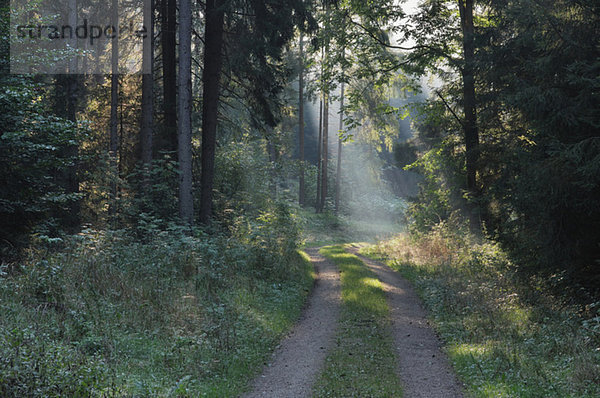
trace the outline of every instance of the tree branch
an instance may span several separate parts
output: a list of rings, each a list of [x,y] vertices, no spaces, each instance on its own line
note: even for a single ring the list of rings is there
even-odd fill
[[[445,99],[439,91],[440,90],[435,90],[435,92],[439,97],[447,108],[456,119],[463,129],[465,127],[463,122],[449,105]]]

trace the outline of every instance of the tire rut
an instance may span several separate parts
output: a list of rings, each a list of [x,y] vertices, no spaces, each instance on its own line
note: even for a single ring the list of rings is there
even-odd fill
[[[358,254],[358,249],[351,247],[347,251],[358,256],[377,276],[381,282],[386,293],[392,325],[400,376],[404,390],[404,398],[446,398],[463,397],[462,388],[455,376],[441,347],[439,340],[427,320],[425,311],[418,296],[410,284],[396,272],[387,266]]]
[[[340,275],[337,267],[331,262],[318,253],[319,248],[311,248],[306,250],[314,266],[317,276],[313,290],[305,308],[297,324],[275,351],[269,364],[265,366],[261,375],[255,379],[252,385],[252,391],[242,396],[247,398],[262,397],[292,398],[311,396],[312,388],[323,366],[328,350],[333,344],[340,310],[341,294]]]

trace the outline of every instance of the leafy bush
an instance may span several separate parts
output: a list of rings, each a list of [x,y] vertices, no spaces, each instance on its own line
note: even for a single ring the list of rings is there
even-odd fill
[[[153,160],[151,167],[147,170],[139,167],[127,178],[131,187],[132,191],[138,193],[124,207],[123,211],[126,221],[126,225],[138,225],[139,228],[152,228],[149,226],[145,227],[144,222],[157,222],[159,227],[164,228],[166,223],[176,221],[175,215],[178,214],[177,204],[178,202],[177,196],[178,164],[169,157],[165,156]]]
[[[5,397],[40,396],[56,396],[87,397],[91,395],[100,396],[100,392],[107,392],[107,381],[109,376],[106,370],[106,363],[101,357],[94,355],[86,355],[73,346],[64,345],[56,341],[46,333],[40,333],[33,325],[22,329],[16,328],[0,335],[0,395]]]
[[[272,198],[269,186],[272,177],[269,163],[261,149],[259,142],[239,142],[226,144],[217,153],[215,179],[214,183],[215,195],[215,213],[224,222],[228,222],[234,215],[242,213],[246,214],[253,213],[265,207]]]
[[[188,236],[189,231],[175,225],[163,229],[151,224],[146,224],[141,240],[139,230],[98,231],[89,229],[67,240],[62,251],[48,254],[45,249],[31,253],[29,260],[11,273],[4,267],[0,276],[0,370],[0,396],[197,396],[205,394],[219,396],[238,395],[262,364],[269,352],[298,316],[312,281],[309,271],[310,264],[295,251],[299,232],[287,206],[280,205],[254,218],[241,217],[237,228],[215,230],[209,235],[198,229]]]
[[[0,262],[27,245],[31,233],[37,232],[54,238],[61,233],[71,205],[79,199],[79,195],[68,191],[63,180],[66,172],[73,167],[78,158],[71,149],[75,143],[85,135],[85,130],[66,120],[51,115],[38,97],[44,88],[31,79],[17,76],[0,75],[0,83],[4,88],[0,94],[0,154],[0,187]]]
[[[427,233],[438,224],[447,222],[462,223],[463,219],[463,214],[472,198],[465,198],[465,178],[464,149],[462,145],[459,128],[454,120],[446,114],[444,106],[438,102],[431,100],[414,106],[418,117],[414,117],[414,126],[416,130],[417,138],[416,148],[418,152],[416,161],[406,166],[405,169],[417,172],[423,177],[419,184],[419,192],[416,198],[412,199],[407,212],[410,230],[417,233]]]

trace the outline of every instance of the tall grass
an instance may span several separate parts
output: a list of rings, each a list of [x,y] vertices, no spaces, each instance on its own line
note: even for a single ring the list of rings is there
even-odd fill
[[[404,234],[366,249],[367,253],[386,258],[389,265],[411,280],[417,287],[433,319],[455,369],[473,397],[600,397],[600,321],[598,304],[584,305],[569,304],[562,298],[551,295],[540,281],[523,281],[516,272],[516,268],[496,245],[486,242],[474,242],[466,235],[454,232],[441,224],[428,235],[417,237]]]
[[[189,237],[176,232],[160,232],[143,243],[124,232],[87,231],[67,248],[53,255],[35,254],[17,270],[0,277],[0,396],[178,396],[236,396],[246,388],[248,382],[262,366],[269,353],[297,318],[312,283],[311,266],[306,257],[293,251],[284,252],[257,236],[252,242],[242,242],[227,235]]]

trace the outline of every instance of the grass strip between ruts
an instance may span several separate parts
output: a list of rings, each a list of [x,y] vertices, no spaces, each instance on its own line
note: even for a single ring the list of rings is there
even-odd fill
[[[327,396],[344,397],[358,396],[363,397],[398,397],[403,394],[398,376],[389,316],[389,310],[381,283],[371,271],[367,269],[359,258],[346,252],[342,245],[323,247],[319,252],[335,263],[341,271],[342,297],[342,309],[335,345],[327,356],[325,367],[313,390],[314,396],[321,397]]]

